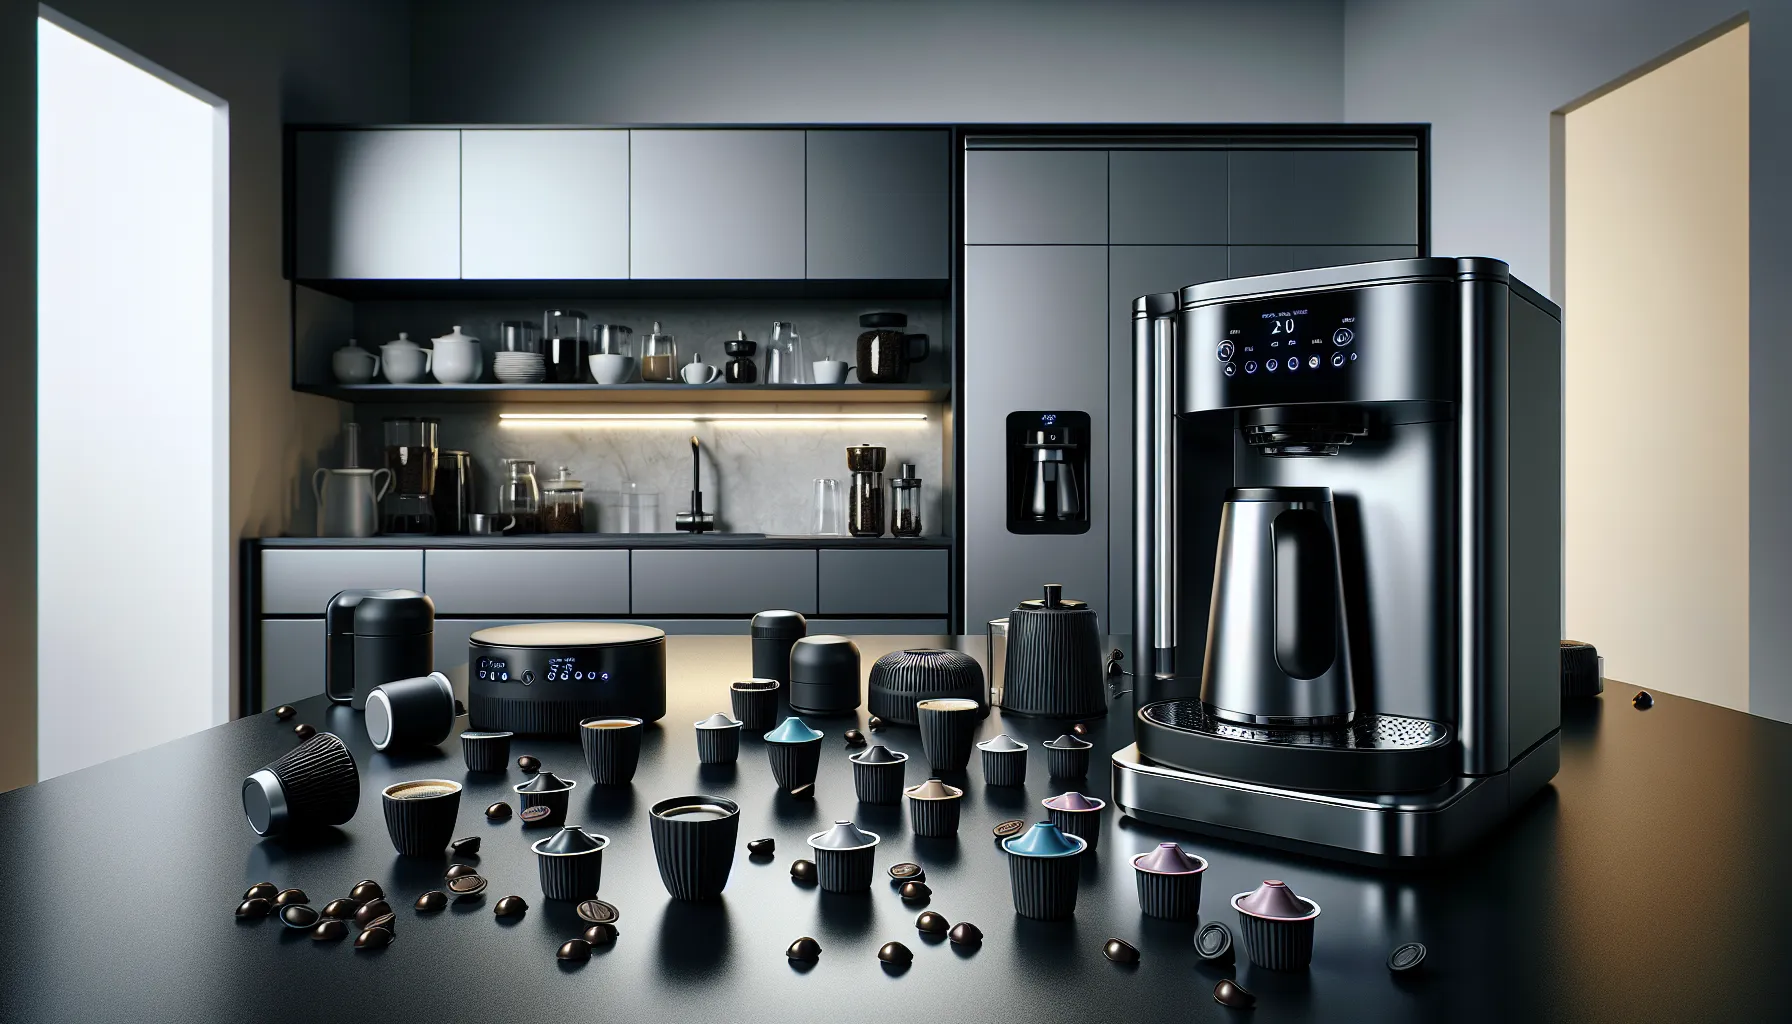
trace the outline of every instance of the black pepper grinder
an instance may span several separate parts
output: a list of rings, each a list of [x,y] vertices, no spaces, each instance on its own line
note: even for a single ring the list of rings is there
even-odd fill
[[[877,445],[861,444],[847,447],[847,463],[851,475],[848,523],[849,533],[856,537],[880,537],[884,531],[884,499],[882,474],[886,461],[887,449]]]
[[[916,474],[915,464],[902,463],[897,476],[890,480],[892,502],[890,530],[893,537],[919,537],[922,533],[921,504],[921,480]]]
[[[728,384],[752,384],[757,382],[757,368],[751,357],[755,354],[757,346],[755,342],[746,339],[744,331],[737,331],[736,338],[724,343],[725,352],[732,358],[724,367],[724,378]]]

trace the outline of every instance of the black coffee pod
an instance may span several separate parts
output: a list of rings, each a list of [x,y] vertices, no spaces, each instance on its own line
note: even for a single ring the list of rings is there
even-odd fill
[[[483,877],[475,874],[461,876],[448,881],[448,890],[458,897],[463,897],[481,894],[486,888],[489,882]]]
[[[348,935],[348,925],[341,919],[323,919],[311,930],[311,938],[315,941],[339,941]]]
[[[352,899],[340,898],[330,901],[321,909],[321,915],[327,919],[352,919],[361,905]]]
[[[1006,839],[1017,835],[1026,830],[1027,824],[1023,819],[1009,819],[1000,822],[992,828],[992,834],[998,839]]]
[[[375,898],[362,905],[354,913],[353,918],[356,924],[363,928],[371,927],[377,919],[392,914],[392,909],[387,901],[383,898]]]
[[[375,880],[367,879],[354,884],[349,894],[350,898],[363,903],[382,898],[384,894],[382,887]]]
[[[282,705],[273,709],[272,713],[278,721],[285,721],[293,717],[296,713],[296,709],[289,705]]]
[[[522,755],[518,757],[516,762],[519,769],[526,773],[535,773],[539,771],[541,767],[541,761],[537,758],[531,755]]]
[[[855,728],[846,730],[843,735],[844,742],[849,747],[862,747],[867,743],[866,738],[860,730]]]
[[[302,741],[311,739],[317,732],[316,727],[308,723],[299,723],[293,730],[298,739]]]
[[[491,805],[485,810],[485,815],[489,820],[498,821],[508,820],[512,814],[512,807],[507,802],[499,802]]]
[[[983,935],[979,928],[970,922],[960,922],[952,927],[948,934],[949,940],[956,945],[971,946],[980,944],[983,939]]]
[[[353,817],[360,801],[360,777],[353,757],[341,739],[331,733],[315,734],[277,760],[250,774],[241,783],[241,803],[250,827],[260,836],[280,836],[322,826],[342,825]]]
[[[477,836],[472,836],[454,840],[449,847],[451,852],[458,855],[470,855],[475,854],[479,851],[481,844],[481,838]]]
[[[1652,707],[1654,702],[1652,695],[1647,691],[1639,691],[1632,697],[1632,703],[1635,708],[1639,710],[1646,710]]]
[[[521,896],[509,895],[499,899],[494,906],[494,914],[498,917],[521,917],[528,909],[528,904]]]
[[[1248,991],[1231,979],[1222,979],[1216,985],[1214,991],[1214,1000],[1222,1005],[1237,1009],[1248,1009],[1253,1007],[1256,1001],[1255,995]]]
[[[933,911],[923,911],[917,918],[915,924],[918,931],[929,934],[946,934],[950,929],[950,922],[942,915]]]
[[[272,882],[259,882],[249,887],[244,893],[242,897],[244,901],[260,898],[272,901],[279,893],[278,889]]]
[[[1220,965],[1232,963],[1234,958],[1233,940],[1230,930],[1221,922],[1209,922],[1201,927],[1196,934],[1194,942],[1198,955],[1205,961]]]
[[[364,949],[376,950],[384,948],[390,945],[394,938],[395,932],[383,927],[372,927],[364,930],[357,936],[354,946],[357,950]]]
[[[619,935],[617,928],[612,923],[597,923],[590,926],[582,934],[582,939],[593,947],[612,945]]]
[[[580,902],[576,908],[577,915],[582,919],[592,924],[612,924],[619,919],[619,910],[613,905],[605,901],[596,899],[589,899]]]
[[[471,865],[460,863],[452,863],[444,872],[443,879],[450,880],[461,877],[477,875],[479,871]]]
[[[1390,954],[1387,960],[1387,968],[1394,972],[1405,972],[1415,970],[1421,966],[1427,954],[1427,949],[1422,943],[1410,942],[1396,947]]]
[[[913,952],[902,943],[893,941],[885,944],[880,948],[877,955],[879,960],[887,964],[898,966],[905,966],[913,962]]]
[[[309,904],[309,899],[302,889],[288,888],[277,893],[273,901],[276,906],[285,906],[291,904]]]
[[[900,881],[914,880],[923,882],[926,874],[920,865],[912,862],[900,862],[890,867],[887,872],[892,879]]]
[[[433,912],[442,910],[447,906],[448,898],[446,894],[438,890],[431,890],[420,895],[414,903],[414,908],[421,912]]]
[[[554,813],[554,808],[545,804],[540,804],[524,808],[519,815],[520,820],[525,823],[534,823],[544,820]]]
[[[812,962],[817,961],[822,950],[819,944],[813,937],[803,936],[796,940],[787,948],[786,955],[788,959],[803,962]]]
[[[310,929],[317,924],[321,916],[316,909],[304,904],[289,904],[280,908],[278,916],[284,926],[295,929]]]
[[[791,863],[790,873],[793,879],[804,884],[813,884],[818,878],[816,865],[812,861],[805,859],[799,859]]]
[[[554,834],[532,844],[531,848],[536,856],[541,889],[545,898],[569,901],[581,901],[595,897],[600,885],[604,850],[610,845],[609,837],[585,832],[580,826],[565,826]]]
[[[930,899],[932,893],[930,888],[923,882],[911,880],[902,884],[899,890],[900,898],[908,902],[918,902]]]
[[[1140,955],[1138,949],[1129,943],[1119,938],[1109,938],[1103,948],[1103,956],[1111,962],[1126,965],[1133,965],[1139,963]]]
[[[748,851],[751,856],[771,857],[775,852],[775,840],[771,838],[764,838],[749,841],[746,845]]]
[[[236,910],[235,916],[239,918],[247,918],[252,919],[264,917],[272,912],[273,905],[270,899],[263,897],[257,897],[243,901]]]
[[[591,954],[591,945],[583,938],[569,940],[561,945],[556,952],[557,959],[564,961],[585,961],[589,959]]]

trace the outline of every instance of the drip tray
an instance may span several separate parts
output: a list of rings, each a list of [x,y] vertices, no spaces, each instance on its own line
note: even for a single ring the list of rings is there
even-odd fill
[[[1179,700],[1149,704],[1137,713],[1137,740],[1140,753],[1153,762],[1188,771],[1266,785],[1315,791],[1391,793],[1424,791],[1442,785],[1453,776],[1454,737],[1448,726],[1427,720],[1391,715],[1364,715],[1348,726],[1316,729],[1270,728],[1232,723],[1214,717],[1200,701]]]

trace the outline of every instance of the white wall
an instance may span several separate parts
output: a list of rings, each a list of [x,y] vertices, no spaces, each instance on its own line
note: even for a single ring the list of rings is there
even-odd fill
[[[39,20],[38,474],[38,778],[48,778],[224,722],[228,714],[228,356],[226,326],[226,110],[47,20]]]

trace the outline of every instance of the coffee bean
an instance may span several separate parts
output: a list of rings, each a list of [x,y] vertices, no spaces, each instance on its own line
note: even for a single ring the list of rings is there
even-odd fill
[[[792,878],[801,883],[814,883],[818,877],[816,865],[811,861],[804,859],[799,859],[792,863],[790,870]]]
[[[912,862],[902,862],[891,866],[888,870],[889,876],[893,879],[901,881],[905,880],[924,881],[925,873],[921,866]]]
[[[444,879],[451,880],[465,876],[477,875],[479,871],[475,867],[462,863],[453,863],[444,871]]]
[[[1071,732],[1078,737],[1085,737],[1090,733],[1090,728],[1085,722],[1077,722],[1072,727]]]
[[[309,929],[318,923],[320,916],[316,910],[308,905],[295,903],[281,907],[278,915],[283,925],[290,928],[299,929]]]
[[[786,955],[788,959],[803,962],[812,962],[817,961],[822,950],[819,944],[813,937],[803,936],[796,940],[787,948]]]
[[[519,816],[524,823],[532,823],[546,819],[553,813],[553,808],[544,804],[539,804],[522,809]]]
[[[322,916],[327,919],[352,919],[361,905],[352,899],[340,898],[331,901],[324,906],[321,912]]]
[[[969,922],[960,922],[952,927],[948,934],[949,939],[953,944],[969,946],[980,944],[983,938],[983,934],[978,927]]]
[[[446,894],[438,890],[433,890],[424,893],[418,897],[414,904],[416,910],[422,912],[434,912],[442,910],[447,906],[448,898]]]
[[[874,715],[869,717],[867,724],[868,728],[874,731],[880,730],[885,724],[884,720]]]
[[[901,899],[910,902],[919,902],[931,898],[931,888],[922,882],[911,880],[902,884],[899,890]]]
[[[919,931],[929,934],[946,934],[950,929],[950,922],[942,915],[933,911],[924,911],[916,919],[915,926]]]
[[[1652,707],[1654,702],[1652,695],[1646,691],[1638,691],[1632,699],[1633,706],[1639,710],[1646,710]]]
[[[619,933],[613,923],[598,923],[590,926],[582,934],[582,939],[593,947],[609,945],[615,942]]]
[[[522,755],[517,758],[516,763],[519,769],[525,773],[533,774],[539,772],[541,768],[541,761],[536,757],[529,755]]]
[[[395,913],[387,913],[369,920],[362,926],[366,928],[381,928],[395,933]]]
[[[1008,819],[997,824],[992,830],[992,834],[999,839],[1005,839],[1018,835],[1026,829],[1026,822],[1021,819]]]
[[[589,959],[591,954],[591,944],[585,940],[581,938],[569,940],[562,944],[557,951],[557,959],[564,961],[585,961]]]
[[[311,936],[314,941],[339,941],[348,935],[348,926],[343,920],[330,918],[321,921],[312,929]]]
[[[772,856],[775,852],[775,840],[771,838],[764,838],[750,841],[746,844],[750,856]]]
[[[861,747],[866,745],[866,739],[862,732],[856,729],[848,729],[843,735],[845,742],[848,747]]]
[[[877,955],[879,960],[887,964],[905,966],[911,963],[913,959],[913,952],[902,943],[893,941],[885,944],[880,948]]]
[[[242,899],[249,900],[260,898],[271,901],[278,895],[279,889],[271,882],[260,882],[251,886],[243,895]]]
[[[377,882],[370,879],[364,879],[351,888],[349,897],[364,903],[384,897],[383,889]]]
[[[470,855],[475,854],[479,851],[481,843],[481,837],[471,836],[454,840],[449,847],[451,852],[458,855]]]
[[[1109,938],[1103,948],[1103,955],[1112,962],[1129,965],[1139,963],[1140,955],[1138,949],[1129,943],[1119,938]]]
[[[512,807],[507,802],[498,802],[487,807],[484,814],[489,820],[498,821],[508,820],[512,814]]]
[[[307,740],[316,734],[316,728],[308,723],[299,723],[293,730],[300,741]]]
[[[273,709],[272,713],[278,721],[285,721],[293,717],[296,713],[296,709],[289,705],[282,705]]]
[[[457,698],[454,702],[454,717],[459,718],[467,715],[468,711],[464,703]]]
[[[601,900],[592,899],[580,902],[576,909],[577,915],[582,919],[592,924],[612,924],[620,918],[619,910],[613,905]]]
[[[509,895],[499,899],[494,907],[494,914],[498,917],[521,917],[528,909],[528,904],[521,896]]]
[[[354,914],[355,923],[363,928],[372,927],[372,922],[381,917],[392,913],[392,909],[387,901],[383,898],[376,898],[362,905]]]
[[[396,933],[384,927],[369,927],[359,933],[353,946],[357,949],[381,949],[391,945]]]
[[[449,881],[448,885],[449,891],[459,897],[471,896],[482,893],[489,884],[485,878],[476,874],[459,876]]]
[[[1216,1002],[1229,1007],[1241,1009],[1251,1008],[1256,1001],[1256,997],[1231,979],[1222,979],[1215,985],[1214,998]]]
[[[261,897],[244,900],[236,910],[235,916],[239,918],[256,919],[264,917],[272,912],[273,906],[271,900]]]
[[[1397,947],[1391,952],[1387,960],[1387,966],[1390,971],[1403,972],[1414,970],[1420,967],[1428,953],[1426,948],[1422,943],[1412,942]]]
[[[285,906],[291,904],[308,904],[309,900],[304,891],[296,888],[289,888],[278,892],[272,901],[277,906]]]

